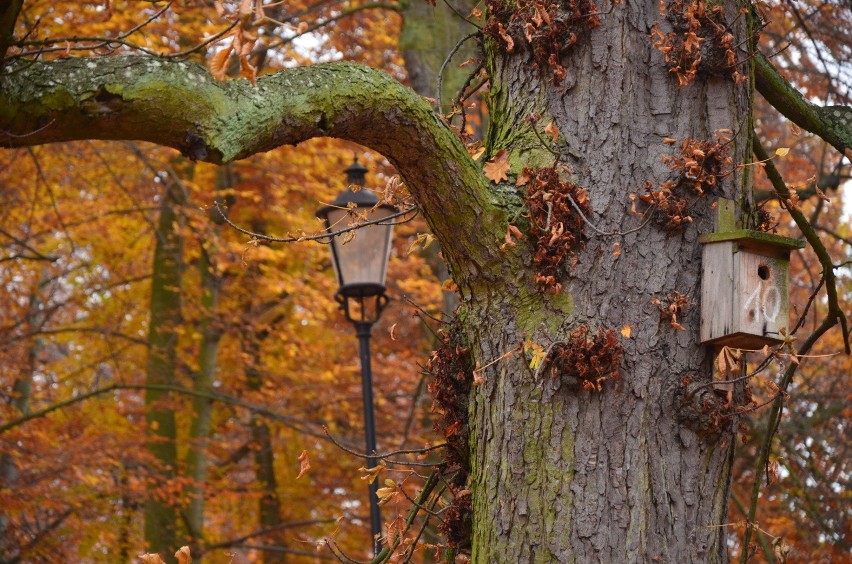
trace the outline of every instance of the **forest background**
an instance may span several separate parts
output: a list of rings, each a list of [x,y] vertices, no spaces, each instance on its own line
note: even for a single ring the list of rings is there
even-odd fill
[[[152,498],[180,514],[180,538],[210,562],[331,560],[333,551],[364,559],[369,551],[362,459],[344,450],[361,451],[361,397],[355,335],[332,299],[335,289],[327,248],[317,243],[273,244],[242,234],[227,225],[213,203],[220,202],[230,220],[254,233],[272,235],[316,233],[315,210],[344,187],[343,170],[357,154],[370,169],[367,185],[383,191],[395,174],[384,158],[348,142],[319,138],[221,167],[191,162],[174,151],[143,143],[80,142],[0,152],[0,304],[0,392],[3,396],[0,442],[0,559],[5,562],[128,561],[145,550],[143,515]],[[380,68],[443,103],[439,109],[475,139],[488,124],[482,101],[489,88],[471,41],[447,58],[480,17],[472,6],[323,1],[270,3],[261,10],[245,2],[42,2],[25,2],[9,55],[53,57],[133,51],[128,42],[155,53],[178,54],[205,64],[224,79],[328,60],[352,60]],[[787,562],[844,562],[852,548],[848,446],[850,361],[835,330],[800,365],[772,457],[774,476],[760,499],[757,561],[779,559],[779,545],[792,547]],[[374,373],[380,450],[419,449],[444,440],[433,428],[426,361],[454,300],[442,261],[421,219],[397,226],[388,279],[391,304],[374,331]],[[767,23],[761,48],[810,99],[850,105],[849,30],[849,7],[840,2],[788,1],[761,4]],[[849,162],[763,105],[758,107],[758,129],[766,146],[790,149],[774,159],[834,258],[848,266],[837,271],[842,299],[849,304],[852,240],[842,187],[849,177]],[[793,254],[790,289],[792,322],[797,321],[819,281],[820,265],[808,250]],[[729,527],[740,531],[750,496],[757,442],[747,440],[738,453]],[[441,505],[428,524],[420,516],[410,536],[424,525],[418,541],[400,553],[424,562],[441,558]],[[413,498],[423,467],[390,463],[379,479],[390,479]],[[800,236],[770,196],[766,179],[758,173],[762,197],[780,233]],[[412,501],[398,494],[384,507],[386,523],[404,519]],[[163,467],[159,449],[170,432],[176,437],[173,467]],[[435,464],[440,456],[432,451],[392,458],[410,464]],[[747,419],[745,436],[761,436],[766,424],[759,409]],[[774,393],[770,379],[755,379],[756,403]],[[413,61],[412,43],[432,42],[428,60]],[[818,323],[823,302],[812,302],[806,323]],[[732,534],[731,553],[739,553],[738,534]],[[153,382],[151,374],[169,374],[167,381]]]

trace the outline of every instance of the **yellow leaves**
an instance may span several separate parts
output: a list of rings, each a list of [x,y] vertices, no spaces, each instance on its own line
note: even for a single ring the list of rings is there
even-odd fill
[[[300,469],[299,473],[295,479],[299,479],[309,471],[311,467],[307,450],[303,450],[301,454],[299,455],[298,460],[300,463]]]
[[[477,160],[484,154],[485,150],[484,144],[480,141],[478,141],[469,145],[466,148],[472,160]]]
[[[434,235],[427,233],[418,233],[416,236],[414,241],[409,245],[406,255],[410,255],[413,250],[417,248],[418,245],[422,245],[422,250],[428,248],[434,240]]]
[[[486,163],[483,168],[483,172],[487,178],[494,183],[498,183],[502,181],[508,180],[507,173],[510,167],[508,159],[508,152],[505,150],[500,150],[490,159]]]
[[[547,352],[542,346],[537,344],[530,340],[524,342],[524,352],[531,357],[529,365],[531,369],[535,370],[539,367],[546,356]]]
[[[784,157],[789,153],[790,149],[785,147],[786,148],[779,148],[775,150],[775,155],[780,157],[782,158]]]
[[[452,279],[453,278],[449,278],[443,281],[442,287],[442,291],[455,292],[459,289],[457,285]]]
[[[372,484],[378,477],[381,472],[385,469],[385,465],[382,463],[372,468],[362,467],[357,470],[363,474],[359,479],[366,480],[368,484]]]
[[[633,325],[624,325],[620,332],[623,337],[626,338],[630,338],[632,333],[632,329],[636,327]]]
[[[398,488],[396,483],[390,479],[386,479],[384,483],[385,483],[385,487],[381,488],[377,490],[376,494],[379,499],[378,504],[379,506],[383,506],[389,502],[394,498]]]

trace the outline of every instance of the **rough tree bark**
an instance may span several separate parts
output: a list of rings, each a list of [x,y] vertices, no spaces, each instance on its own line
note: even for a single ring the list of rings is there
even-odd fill
[[[440,243],[464,302],[461,317],[484,378],[471,399],[472,488],[474,513],[473,554],[474,562],[725,562],[725,527],[734,441],[730,435],[702,432],[683,403],[683,377],[710,380],[710,353],[698,344],[700,252],[698,234],[712,230],[711,197],[698,201],[690,211],[694,221],[681,230],[667,230],[652,222],[637,232],[613,239],[587,227],[589,238],[558,295],[536,288],[530,240],[522,238],[515,249],[499,250],[508,225],[523,213],[521,192],[512,184],[491,185],[460,143],[423,100],[381,72],[345,63],[289,70],[259,79],[256,88],[242,80],[218,84],[199,66],[161,60],[113,57],[104,59],[16,63],[8,67],[0,91],[0,143],[17,146],[84,138],[143,139],[177,148],[192,158],[220,163],[317,136],[342,137],[384,153],[401,173]],[[730,151],[736,163],[749,159],[750,89],[725,77],[701,78],[681,89],[647,38],[658,15],[656,1],[617,4],[599,28],[587,33],[563,57],[568,79],[559,87],[533,70],[522,48],[508,55],[489,49],[492,123],[486,155],[507,149],[514,176],[524,167],[551,164],[553,157],[525,119],[535,112],[557,125],[562,134],[555,147],[591,200],[590,222],[602,232],[626,231],[641,221],[631,215],[628,195],[667,180],[672,173],[660,158],[675,151],[663,138],[708,140],[717,129],[735,132]],[[630,324],[633,336],[625,339],[619,380],[605,382],[601,392],[585,391],[570,380],[533,372],[521,353],[493,363],[527,339],[545,345],[563,340],[580,323],[617,331]],[[679,320],[685,331],[676,330],[650,301],[680,291],[693,299]],[[749,189],[749,177],[736,171],[721,180],[714,195],[740,199]],[[734,22],[735,44],[743,44],[745,17]],[[621,256],[614,254],[613,242],[620,242]],[[728,13],[737,14],[737,6],[728,2]]]
[[[620,379],[598,392],[586,392],[550,376],[535,378],[522,359],[501,362],[485,372],[485,382],[473,396],[474,561],[538,562],[726,562],[724,532],[734,440],[713,434],[703,437],[683,424],[678,401],[685,376],[709,378],[710,353],[698,341],[700,270],[699,234],[713,230],[710,207],[715,198],[706,198],[690,211],[694,221],[683,230],[669,231],[653,223],[623,238],[601,236],[586,226],[590,237],[559,297],[548,304],[529,292],[529,281],[515,273],[506,284],[471,293],[467,303],[480,364],[496,359],[526,339],[545,344],[562,340],[578,323],[615,330],[632,325],[632,337],[621,340],[625,350]],[[587,190],[593,212],[589,220],[603,232],[626,231],[642,222],[630,215],[629,193],[640,194],[646,180],[656,186],[673,174],[660,156],[673,153],[663,138],[710,140],[717,129],[739,132],[731,144],[735,162],[748,161],[750,121],[749,85],[736,86],[730,78],[703,79],[681,89],[648,38],[659,13],[655,3],[631,2],[607,16],[604,25],[582,38],[562,60],[568,76],[560,88],[528,67],[526,53],[494,57],[489,154],[503,148],[522,164],[553,159],[523,120],[536,112],[555,122],[563,136],[557,142],[562,161],[570,166],[577,184]],[[649,300],[678,292],[689,295],[692,303],[680,322],[687,330],[676,331]],[[722,181],[716,195],[737,198],[749,189],[749,177],[736,172]],[[613,249],[620,242],[620,257]]]

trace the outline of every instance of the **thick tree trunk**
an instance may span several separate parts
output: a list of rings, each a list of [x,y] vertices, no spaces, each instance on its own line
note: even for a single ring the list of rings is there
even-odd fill
[[[694,221],[684,229],[668,230],[654,222],[625,237],[604,237],[587,225],[588,241],[558,297],[530,296],[529,279],[470,294],[466,317],[481,366],[530,339],[544,347],[564,339],[580,323],[618,331],[632,325],[632,337],[621,339],[624,351],[619,380],[603,382],[602,391],[588,391],[561,375],[551,378],[549,368],[536,377],[523,358],[498,362],[484,372],[485,382],[475,390],[471,409],[474,513],[473,558],[474,562],[726,562],[725,528],[734,437],[727,433],[702,435],[684,425],[680,401],[685,378],[710,379],[710,351],[699,345],[700,233],[712,231],[711,206],[716,197],[705,196],[690,211]],[[630,214],[629,193],[641,194],[646,180],[655,186],[674,176],[660,156],[674,154],[678,146],[663,145],[663,138],[710,140],[717,129],[739,132],[731,147],[735,163],[749,156],[750,111],[748,85],[736,86],[729,77],[701,79],[681,89],[648,38],[658,16],[656,2],[632,2],[615,8],[601,27],[585,34],[561,59],[569,74],[561,88],[531,69],[525,53],[492,58],[494,82],[490,151],[505,148],[523,164],[552,159],[522,119],[541,112],[540,132],[551,118],[562,132],[557,144],[563,163],[569,164],[577,184],[587,190],[593,212],[587,218],[602,232],[625,231],[642,223]],[[650,300],[678,292],[690,296],[689,308],[678,320],[686,330],[679,332]],[[737,172],[720,181],[718,196],[738,197],[749,181]],[[737,17],[736,5],[728,4],[729,21]]]

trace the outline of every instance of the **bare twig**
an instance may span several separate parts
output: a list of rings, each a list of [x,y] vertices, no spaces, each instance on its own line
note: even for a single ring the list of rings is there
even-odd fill
[[[394,222],[388,223],[388,221],[418,211],[417,206],[413,206],[376,220],[367,221],[338,230],[311,236],[306,235],[295,237],[290,236],[286,237],[275,237],[253,232],[240,227],[231,221],[223,211],[218,201],[214,201],[213,205],[217,210],[225,223],[242,234],[248,235],[254,239],[272,242],[287,243],[306,241],[318,241],[328,244],[333,237],[371,225],[390,225],[403,222]],[[414,217],[404,220],[404,222],[410,221]]]

